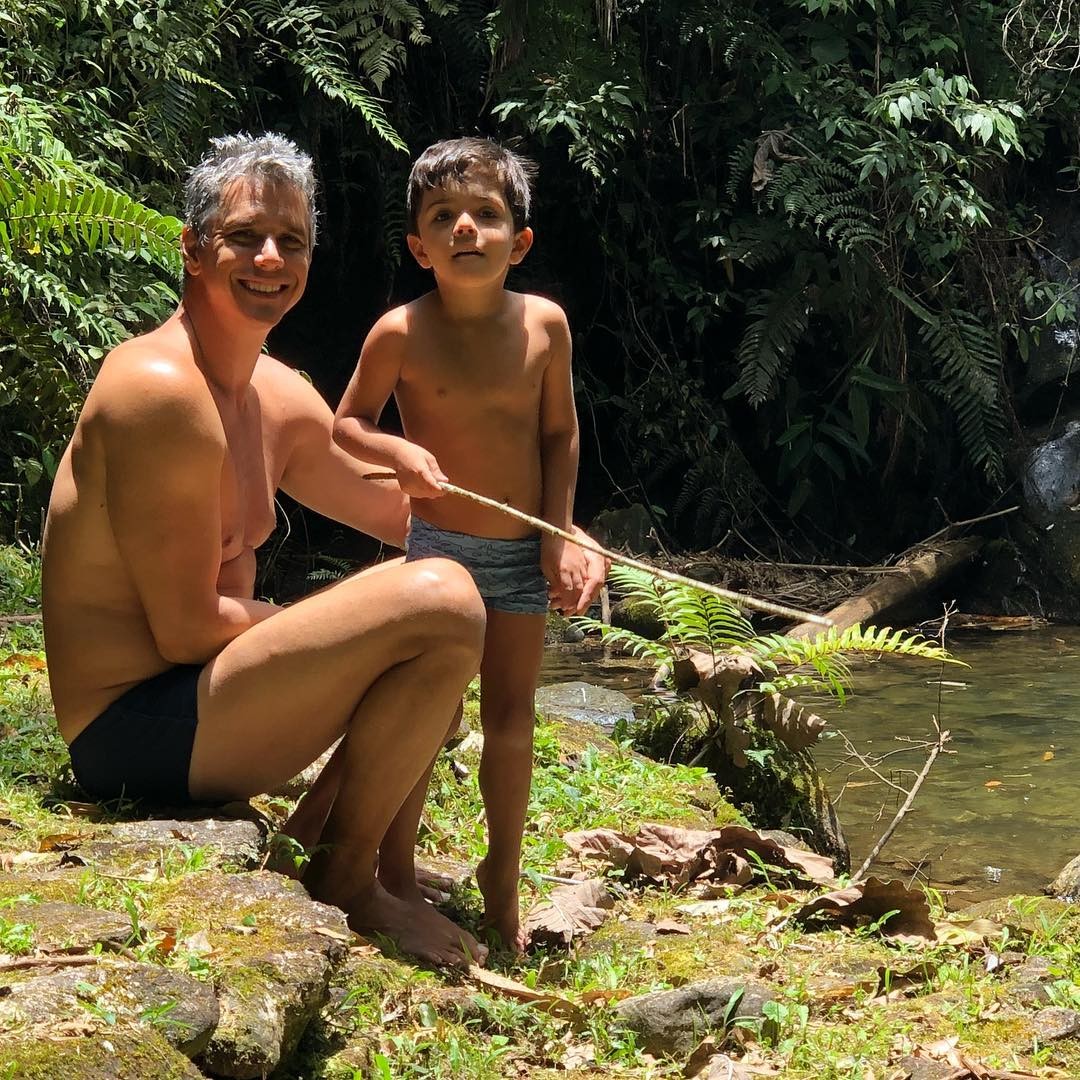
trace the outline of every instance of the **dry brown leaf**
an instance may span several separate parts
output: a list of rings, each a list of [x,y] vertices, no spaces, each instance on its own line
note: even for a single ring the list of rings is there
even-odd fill
[[[1055,756],[1054,751],[1048,749],[1042,756],[1042,761],[1048,761],[1053,760]]]
[[[536,1007],[551,1014],[574,1018],[580,1016],[581,1010],[575,1003],[549,992],[535,990],[521,983],[473,964],[468,967],[468,977],[474,982],[495,993]]]
[[[668,935],[688,935],[692,933],[691,928],[685,924],[673,919],[660,919],[655,923],[655,927],[657,934]]]
[[[578,883],[560,885],[553,889],[546,900],[538,904],[525,918],[523,927],[532,945],[568,945],[575,939],[593,932],[608,918],[614,903],[601,880],[592,879]]]
[[[634,850],[633,844],[620,834],[611,829],[602,828],[564,834],[563,839],[575,856],[585,859],[594,858],[603,860],[617,869],[622,869],[627,865]]]
[[[846,925],[859,925],[880,920],[890,912],[896,912],[881,925],[881,932],[887,937],[901,941],[915,942],[936,940],[935,926],[929,915],[929,906],[926,896],[921,890],[911,889],[899,882],[886,882],[876,878],[868,878],[865,882],[819,896],[794,912],[791,919],[796,922],[804,922],[811,918],[823,916],[834,922]]]
[[[828,724],[824,719],[792,699],[775,693],[766,695],[756,694],[748,696],[746,708],[783,743],[794,752],[805,749],[816,743]]]
[[[47,852],[59,850],[65,850],[84,839],[80,834],[54,834],[45,837],[40,840],[38,846],[38,852]]]
[[[593,1004],[597,1002],[611,1003],[623,1000],[634,995],[634,991],[623,988],[617,989],[596,989],[584,992],[580,996],[582,1003]]]
[[[40,656],[33,654],[13,653],[5,657],[0,663],[0,667],[6,668],[21,667],[36,671],[44,670],[46,666],[44,659]]]
[[[993,789],[1002,786],[1002,781],[996,779],[985,782],[984,787],[988,789]]]

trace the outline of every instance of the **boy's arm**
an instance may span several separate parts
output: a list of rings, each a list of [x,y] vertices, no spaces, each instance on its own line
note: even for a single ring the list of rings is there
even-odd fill
[[[403,308],[387,314],[376,323],[365,340],[357,367],[337,409],[333,429],[334,442],[354,457],[390,468],[396,473],[401,490],[410,497],[431,498],[443,495],[438,483],[447,479],[431,453],[407,439],[379,430],[378,422],[386,403],[399,382],[404,349],[405,333]]]
[[[549,360],[543,377],[540,416],[540,445],[542,480],[542,518],[552,524],[567,531],[572,528],[579,449],[579,436],[571,373],[571,342],[568,324],[562,310],[555,307],[552,316],[547,320],[551,344]],[[550,585],[554,605],[565,610],[577,610],[588,573],[581,548],[545,533],[542,542],[542,567]]]

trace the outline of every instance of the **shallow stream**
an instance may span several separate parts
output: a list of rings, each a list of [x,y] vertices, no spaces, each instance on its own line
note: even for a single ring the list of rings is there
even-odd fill
[[[924,740],[933,737],[932,714],[952,733],[951,754],[939,757],[913,806],[882,855],[882,870],[911,876],[918,867],[921,877],[954,893],[953,906],[995,895],[1039,891],[1080,848],[1080,626],[980,635],[957,631],[948,643],[953,654],[971,666],[945,668],[939,706],[938,665],[889,658],[857,668],[854,692],[842,709],[826,701],[819,711],[863,753],[883,754],[903,747],[896,737]],[[815,754],[833,795],[857,866],[897,811],[903,798],[858,766],[850,767],[841,738],[824,740]],[[650,679],[650,669],[617,653],[560,649],[548,652],[541,682],[581,679],[638,696]],[[915,751],[890,757],[881,771],[906,787],[923,764],[926,754]]]

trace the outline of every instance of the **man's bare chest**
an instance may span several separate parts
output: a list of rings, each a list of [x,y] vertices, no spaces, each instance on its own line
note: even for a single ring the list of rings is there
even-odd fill
[[[226,562],[243,550],[257,548],[268,538],[275,525],[274,494],[276,487],[274,443],[257,418],[244,418],[243,422],[224,421],[226,440],[226,452],[222,467],[221,490],[222,559]]]

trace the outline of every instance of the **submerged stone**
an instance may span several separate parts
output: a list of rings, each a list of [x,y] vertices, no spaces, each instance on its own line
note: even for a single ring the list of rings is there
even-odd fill
[[[630,698],[620,692],[592,685],[581,680],[554,684],[540,688],[536,693],[535,704],[537,710],[545,720],[567,720],[592,724],[609,733],[619,721],[630,722],[634,716],[634,705]]]

